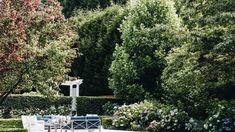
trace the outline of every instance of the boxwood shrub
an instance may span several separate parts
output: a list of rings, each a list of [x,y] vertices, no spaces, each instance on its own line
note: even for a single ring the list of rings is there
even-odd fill
[[[23,128],[22,121],[21,119],[0,119],[0,128]]]
[[[110,116],[102,116],[101,119],[102,125],[104,129],[114,129],[114,127],[112,125],[113,118]]]
[[[21,119],[17,118],[19,119],[0,119],[0,132],[27,132],[27,130],[25,129],[23,129],[23,127]]]

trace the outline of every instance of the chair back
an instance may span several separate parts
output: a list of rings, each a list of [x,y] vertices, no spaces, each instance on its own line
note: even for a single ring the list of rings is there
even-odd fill
[[[36,116],[26,116],[22,115],[21,118],[22,118],[22,122],[24,129],[27,129],[28,131],[29,132],[43,132],[44,130],[44,122],[42,121],[37,121],[37,120]]]
[[[28,116],[23,115],[21,116],[23,127],[24,129],[28,129],[29,127],[29,122],[28,124],[29,121]]]
[[[62,122],[60,128],[61,130],[64,129],[71,130],[86,129],[100,129],[101,127],[101,121],[98,115],[87,115],[85,116],[77,116],[71,117],[71,121],[68,123],[69,122],[63,123]]]
[[[86,120],[85,116],[74,116],[76,117],[72,117],[71,120],[73,129],[86,129],[87,128],[86,125]]]
[[[36,115],[36,119],[39,120],[43,120],[43,119],[42,115]]]
[[[52,118],[52,116],[50,115],[45,115],[43,116],[42,117],[43,121],[44,119],[45,125],[44,127],[46,131],[48,128],[48,126]]]
[[[87,125],[87,129],[98,129],[101,125],[101,121],[98,115],[87,115],[86,117]]]

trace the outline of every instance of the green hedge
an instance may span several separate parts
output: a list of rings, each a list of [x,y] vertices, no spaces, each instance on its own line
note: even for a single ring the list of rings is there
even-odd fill
[[[23,129],[22,120],[20,119],[0,119],[0,132],[27,132],[27,129]]]
[[[27,129],[19,128],[0,128],[0,132],[28,132],[28,130]]]
[[[112,129],[113,128],[112,123],[113,118],[109,116],[103,116],[101,117],[102,123],[102,125],[104,129]]]
[[[112,98],[107,98],[91,97],[80,97],[78,98],[77,99],[77,112],[79,115],[92,114],[96,114],[103,115],[104,111],[102,108],[103,105],[109,101],[115,103],[119,103],[119,104],[123,102],[120,100],[119,100]]]
[[[22,121],[21,119],[0,119],[0,128],[23,128]]]
[[[28,108],[32,107],[34,108],[47,109],[49,105],[50,106],[54,105],[55,106],[66,105],[70,105],[71,103],[72,98],[70,97],[59,97],[52,99],[47,98],[49,97],[43,96],[37,96],[19,95],[14,95],[12,96],[8,96],[6,100],[3,104],[3,107],[7,108],[18,109]]]
[[[79,44],[75,47],[79,49],[76,54],[82,54],[75,58],[72,64],[71,68],[72,76],[83,78],[85,78],[82,85],[80,87],[80,94],[87,96],[112,95],[113,94],[112,90],[108,86],[108,74],[109,74],[108,70],[111,64],[112,60],[112,55],[116,44],[121,42],[121,37],[120,39],[121,34],[118,29],[123,20],[126,13],[126,9],[120,6],[114,5],[103,10],[85,11],[81,10],[77,12],[75,17]]]
[[[0,116],[5,117],[3,118],[19,117],[20,115],[27,114],[25,115],[32,114],[60,114],[65,115],[70,113],[71,104],[72,98],[70,97],[59,97],[52,99],[47,98],[49,97],[41,96],[26,96],[19,95],[15,96],[9,96],[3,104],[0,109]],[[92,114],[97,114],[101,115],[104,114],[104,110],[102,108],[103,105],[109,101],[115,103],[119,103],[120,105],[123,101],[110,97],[77,97],[77,114],[79,115]]]

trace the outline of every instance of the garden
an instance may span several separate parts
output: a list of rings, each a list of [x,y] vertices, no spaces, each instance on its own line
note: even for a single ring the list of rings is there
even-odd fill
[[[59,115],[70,116],[74,115],[83,116],[90,114],[95,114],[99,116],[103,128],[110,130],[143,131],[154,132],[235,132],[235,20],[235,0],[229,0],[104,0],[0,0],[0,132],[27,132],[22,123],[21,116],[26,115]],[[79,87],[79,96],[74,97],[63,95],[62,84],[66,81],[73,81],[83,78],[83,82]],[[76,104],[75,111],[72,103]]]

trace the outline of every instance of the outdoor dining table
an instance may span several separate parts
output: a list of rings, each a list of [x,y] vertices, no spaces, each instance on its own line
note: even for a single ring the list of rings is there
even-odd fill
[[[56,132],[57,132],[57,129],[60,128],[61,124],[68,121],[68,119],[67,119],[63,116],[55,116],[45,124],[48,126],[48,132],[51,132],[52,127],[55,131]]]
[[[51,132],[51,129],[54,128],[55,130],[55,132],[57,132],[57,128],[60,127],[60,123],[56,122],[53,123],[52,121],[51,123],[46,124],[48,125],[48,132]]]

